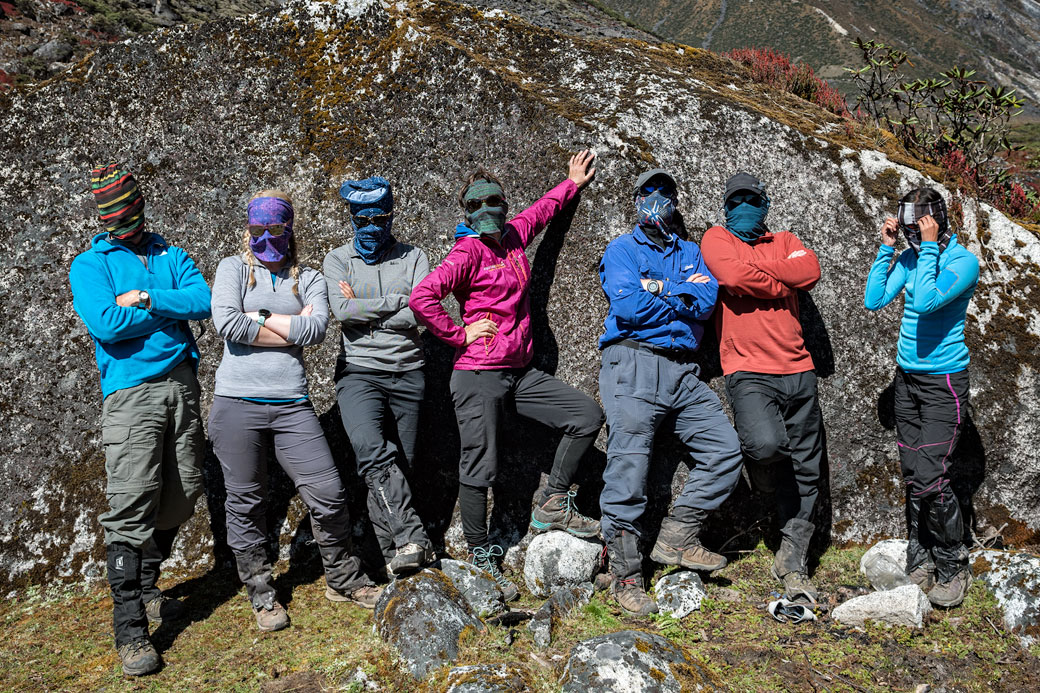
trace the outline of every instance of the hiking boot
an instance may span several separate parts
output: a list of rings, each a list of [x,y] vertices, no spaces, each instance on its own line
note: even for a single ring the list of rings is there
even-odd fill
[[[502,574],[497,558],[504,555],[504,551],[500,545],[491,545],[486,547],[472,547],[468,557],[469,562],[478,568],[488,573],[495,581],[503,593],[503,597],[506,602],[513,601],[519,597],[519,591],[516,585]]]
[[[434,554],[432,547],[426,547],[413,543],[409,543],[397,550],[396,554],[387,565],[387,571],[393,577],[406,575],[416,572],[433,560]]]
[[[914,584],[918,585],[923,592],[927,593],[936,585],[935,570],[935,565],[931,563],[923,563],[907,573],[908,579]]]
[[[597,536],[600,531],[600,522],[581,514],[574,505],[575,491],[552,494],[540,505],[534,508],[531,515],[530,527],[533,532],[543,532],[551,530],[559,530],[567,532],[575,536],[584,538]]]
[[[266,632],[277,631],[286,628],[290,625],[290,619],[283,605],[275,601],[269,606],[254,607],[254,614],[259,630]]]
[[[162,660],[149,639],[145,637],[136,639],[120,646],[117,651],[121,661],[123,673],[130,676],[141,676],[156,672],[161,668]]]
[[[372,584],[368,584],[354,590],[346,594],[340,592],[329,586],[326,587],[325,597],[332,602],[350,602],[363,608],[373,610],[382,592],[382,588]]]
[[[727,559],[721,555],[710,551],[701,544],[698,537],[705,512],[694,509],[681,507],[673,509],[673,513],[664,519],[656,542],[651,553],[651,559],[664,565],[678,565],[691,570],[712,572],[727,566]]]
[[[949,608],[961,605],[968,591],[972,578],[970,570],[964,569],[953,576],[949,581],[937,583],[927,594],[929,601],[934,605]]]
[[[145,603],[145,610],[148,621],[153,624],[160,625],[165,621],[175,621],[181,618],[185,615],[186,609],[183,604],[178,600],[160,593],[160,595]]]
[[[611,589],[612,595],[623,610],[633,615],[642,616],[658,612],[658,607],[655,601],[649,597],[643,586],[642,571],[642,558],[638,548],[638,536],[626,531],[622,531],[611,539],[606,548],[609,559],[609,567],[612,578]]]
[[[788,521],[781,530],[782,536],[781,545],[775,555],[771,571],[772,576],[784,585],[784,597],[792,601],[807,601],[815,604],[819,597],[819,592],[808,576],[807,557],[810,542],[815,529],[814,523],[795,518]]]

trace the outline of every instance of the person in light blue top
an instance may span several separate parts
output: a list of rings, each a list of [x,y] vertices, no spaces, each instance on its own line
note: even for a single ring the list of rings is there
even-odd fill
[[[888,217],[881,228],[882,244],[868,275],[864,305],[871,310],[879,310],[904,293],[904,306],[896,357],[895,415],[902,472],[906,486],[906,517],[908,532],[907,575],[927,593],[932,603],[949,608],[962,603],[971,579],[960,504],[950,484],[950,466],[965,418],[969,397],[969,353],[964,340],[964,324],[967,308],[979,279],[978,259],[958,242],[949,224],[945,201],[935,189],[921,188],[909,192],[899,203],[898,218]],[[901,230],[909,245],[894,261],[897,230]]]

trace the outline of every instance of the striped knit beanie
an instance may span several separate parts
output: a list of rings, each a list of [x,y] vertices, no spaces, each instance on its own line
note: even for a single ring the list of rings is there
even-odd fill
[[[144,224],[144,199],[132,174],[119,168],[114,163],[91,170],[91,187],[99,212],[99,219],[111,235],[117,238],[125,238],[142,229]]]

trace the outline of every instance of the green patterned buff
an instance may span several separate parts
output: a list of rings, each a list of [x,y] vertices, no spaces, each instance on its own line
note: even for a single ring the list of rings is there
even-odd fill
[[[485,180],[478,180],[470,185],[463,197],[467,214],[466,218],[468,227],[480,235],[488,235],[504,231],[508,206],[506,202],[503,189],[496,183]]]

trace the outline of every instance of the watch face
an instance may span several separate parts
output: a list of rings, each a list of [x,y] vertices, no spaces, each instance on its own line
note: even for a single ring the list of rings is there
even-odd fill
[[[258,311],[258,315],[264,318],[269,318],[272,314],[269,310],[265,309],[262,309]]]

